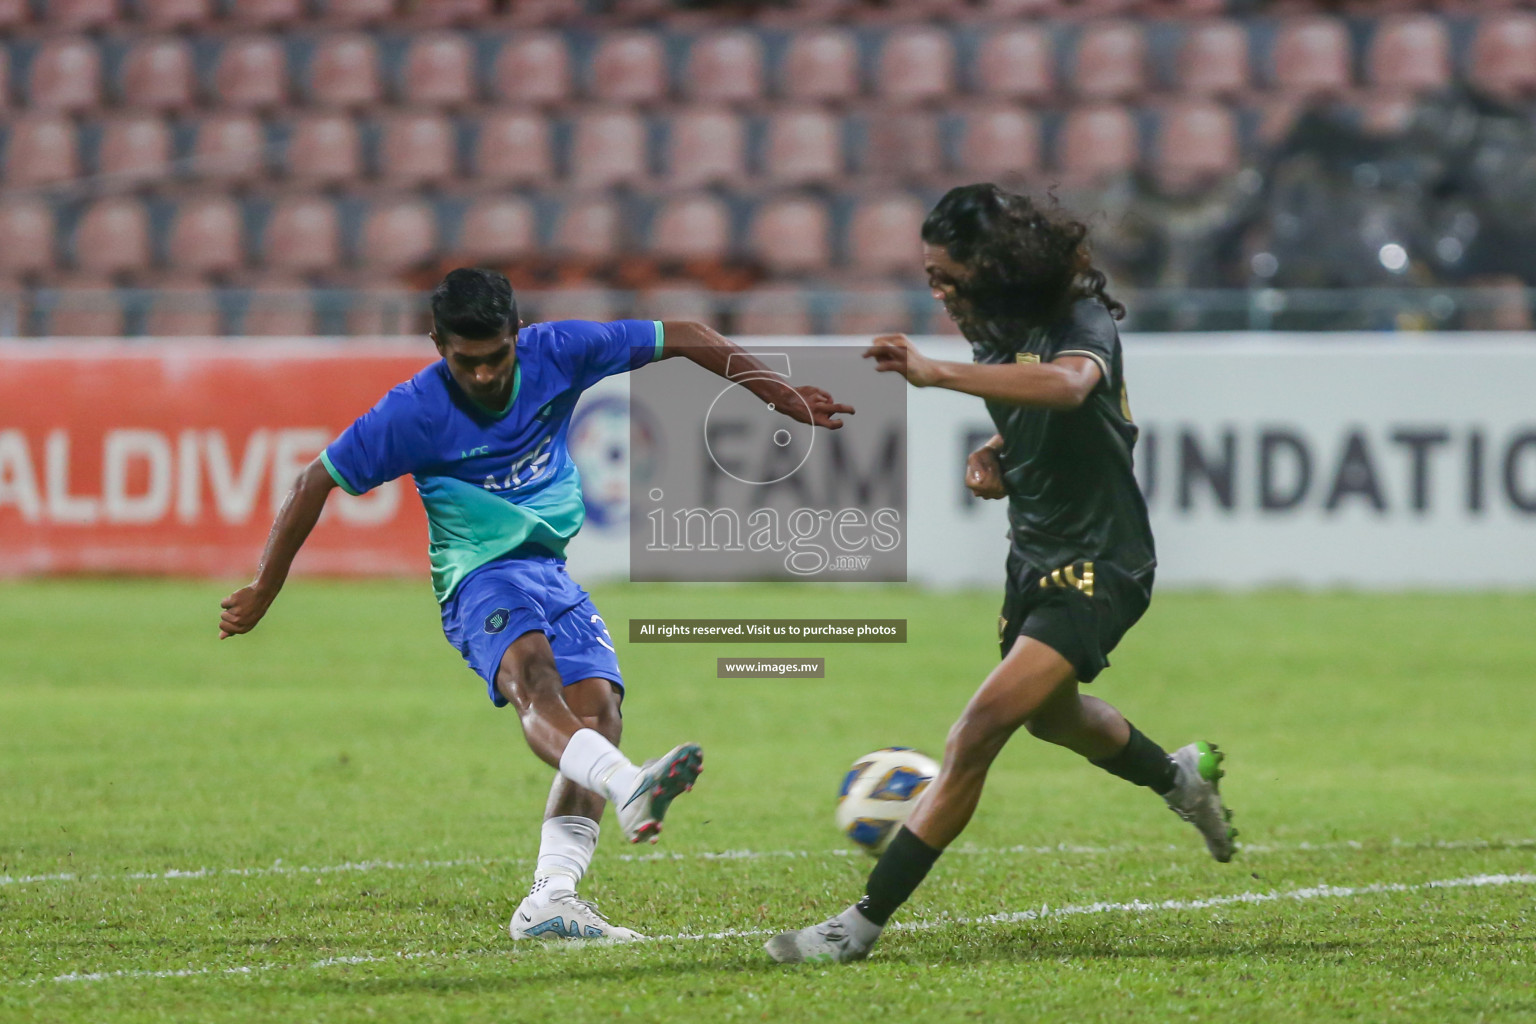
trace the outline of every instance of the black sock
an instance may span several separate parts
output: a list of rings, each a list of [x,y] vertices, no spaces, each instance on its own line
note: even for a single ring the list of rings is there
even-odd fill
[[[884,926],[894,912],[903,904],[922,881],[942,852],[929,846],[903,825],[882,855],[868,878],[865,895],[856,906],[859,912],[876,926]]]
[[[1166,752],[1132,725],[1128,722],[1130,737],[1125,747],[1118,753],[1106,759],[1092,761],[1091,763],[1119,777],[1138,785],[1149,787],[1160,795],[1165,795],[1174,788],[1177,772],[1176,765]]]

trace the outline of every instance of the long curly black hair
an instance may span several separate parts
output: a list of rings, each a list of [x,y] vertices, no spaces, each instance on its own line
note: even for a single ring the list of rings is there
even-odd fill
[[[1107,276],[1093,265],[1087,239],[1088,226],[1063,212],[1052,197],[1045,205],[989,183],[959,186],[946,193],[925,219],[921,232],[924,243],[943,246],[951,258],[967,267],[968,277],[956,284],[956,298],[945,305],[966,338],[980,345],[1017,344],[1019,330],[1041,325],[1063,314],[1077,298],[1096,297],[1117,321],[1125,316],[1125,307],[1106,293]]]

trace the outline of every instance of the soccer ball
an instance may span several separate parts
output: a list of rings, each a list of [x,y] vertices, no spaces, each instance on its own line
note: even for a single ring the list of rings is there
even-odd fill
[[[938,774],[939,766],[931,758],[913,749],[902,747],[887,747],[859,758],[846,774],[840,787],[836,816],[838,829],[857,846],[871,856],[878,857],[910,815],[918,797]]]

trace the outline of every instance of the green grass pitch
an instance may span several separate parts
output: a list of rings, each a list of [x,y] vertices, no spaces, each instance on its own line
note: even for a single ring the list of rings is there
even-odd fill
[[[939,753],[949,723],[993,660],[997,593],[937,594],[908,588],[596,587],[630,683],[625,750],[638,759],[693,738],[708,751],[703,781],[673,808],[660,847],[631,848],[609,824],[584,889],[616,921],[661,938],[631,947],[513,947],[504,925],[528,883],[550,772],[527,751],[511,711],[496,711],[440,632],[426,585],[295,581],[255,635],[214,641],[220,585],[109,580],[6,584],[0,596],[0,1021],[1073,1021],[1536,1021],[1535,595],[1160,594],[1092,691],[1117,703],[1145,732],[1169,746],[1209,737],[1230,753],[1225,791],[1248,846],[1230,866],[1211,862],[1195,834],[1151,797],[1021,733],[1000,758],[973,826],[939,865],[866,964],[781,968],[761,953],[764,932],[819,920],[857,896],[870,862],[847,850],[831,824],[836,784],[857,754],[895,743]],[[623,645],[630,616],[902,616],[911,622],[907,645]],[[825,680],[716,680],[721,654],[825,655]]]

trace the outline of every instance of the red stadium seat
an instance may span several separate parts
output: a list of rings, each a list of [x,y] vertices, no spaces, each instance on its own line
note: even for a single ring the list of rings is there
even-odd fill
[[[670,119],[667,153],[667,181],[672,187],[689,188],[712,184],[738,182],[746,176],[746,134],[742,119],[724,109],[686,109]]]
[[[120,297],[113,285],[94,277],[68,279],[59,282],[58,304],[49,315],[44,333],[58,337],[76,337],[85,338],[121,336],[125,331],[125,321]]]
[[[404,76],[404,100],[409,103],[425,105],[455,105],[469,103],[475,98],[474,70],[475,62],[473,48],[466,36],[450,33],[433,33],[413,39],[406,54]]]
[[[871,336],[888,333],[903,333],[912,330],[910,302],[907,291],[897,285],[869,283],[842,288],[838,306],[833,315],[830,327],[833,334]]]
[[[642,291],[637,298],[635,313],[636,317],[666,321],[686,321],[702,323],[720,329],[722,325],[712,293],[701,286],[686,282],[670,282],[656,285]]]
[[[1233,114],[1224,104],[1196,101],[1174,107],[1163,115],[1157,142],[1154,170],[1160,183],[1169,191],[1184,193],[1207,187],[1236,171],[1240,164],[1240,150]]]
[[[830,219],[825,204],[809,197],[793,197],[769,201],[756,214],[750,231],[749,250],[774,274],[799,274],[825,270],[831,263]]]
[[[305,0],[238,0],[227,5],[226,19],[243,25],[264,27],[285,25],[302,20],[305,15]]]
[[[859,94],[860,82],[857,42],[850,33],[841,29],[823,28],[797,33],[791,39],[781,65],[781,91],[788,99],[811,101],[844,100]]]
[[[1274,49],[1274,82],[1282,90],[1292,94],[1306,96],[1347,92],[1352,83],[1350,46],[1347,30],[1342,22],[1329,18],[1307,18],[1285,22],[1279,30]]]
[[[1251,77],[1247,33],[1241,24],[1229,21],[1214,21],[1192,26],[1185,35],[1180,48],[1177,62],[1179,85],[1183,92],[1204,96],[1228,96],[1241,93],[1249,87]]]
[[[148,215],[142,203],[133,199],[119,197],[100,200],[87,209],[76,228],[74,239],[74,266],[90,274],[107,275],[146,269],[151,263],[150,226]]]
[[[144,327],[146,335],[157,338],[176,337],[215,337],[223,334],[223,319],[216,291],[192,280],[161,283],[154,292],[146,317]]]
[[[860,163],[862,173],[896,177],[904,180],[919,179],[940,172],[943,162],[937,116],[925,111],[899,108],[878,110],[864,119],[865,146]]]
[[[1026,99],[1040,99],[1051,95],[1055,87],[1054,57],[1049,33],[1041,27],[1019,25],[988,33],[981,44],[976,63],[977,84],[981,92],[995,96]]]
[[[607,321],[614,318],[616,306],[614,295],[606,288],[576,285],[554,287],[543,291],[537,296],[534,314],[542,323],[564,320],[586,320]]]
[[[138,0],[137,8],[140,20],[155,28],[179,28],[189,26],[199,26],[214,20],[214,0]]]
[[[419,266],[427,261],[436,253],[438,246],[437,224],[431,207],[424,203],[413,201],[402,201],[375,207],[368,214],[363,223],[359,240],[356,262],[364,268],[389,273],[404,271]]]
[[[328,22],[336,24],[357,25],[382,23],[392,18],[396,12],[396,0],[324,0],[321,4],[322,17]]]
[[[72,181],[80,176],[79,146],[76,129],[71,121],[63,118],[40,115],[25,115],[11,123],[8,143],[5,150],[5,169],[4,180],[8,188],[24,188]]]
[[[442,184],[457,176],[456,158],[457,148],[454,127],[448,119],[437,114],[423,112],[394,114],[383,122],[379,151],[379,177],[387,184],[402,187]]]
[[[576,20],[586,13],[583,0],[518,0],[510,6],[509,19],[512,25],[539,26],[556,24]]]
[[[850,265],[856,272],[866,275],[900,274],[906,276],[914,275],[921,270],[921,227],[927,211],[921,202],[910,196],[900,195],[862,202],[855,211],[850,222],[848,251]]]
[[[981,6],[988,16],[1006,18],[1049,16],[1060,6],[1060,0],[981,0]]]
[[[50,0],[46,5],[46,19],[50,29],[80,30],[108,26],[119,19],[118,0]]]
[[[287,100],[286,54],[281,43],[275,38],[263,36],[248,36],[233,38],[225,44],[220,52],[214,75],[214,92],[221,105],[242,110],[271,108],[281,105]]]
[[[234,184],[251,182],[264,176],[267,165],[267,149],[266,134],[261,122],[246,114],[214,114],[203,119],[197,126],[192,155],[192,173],[202,179]]]
[[[226,197],[206,197],[183,201],[178,207],[170,232],[167,245],[168,262],[176,269],[197,274],[213,274],[226,273],[239,269],[245,262],[243,218],[239,206]]]
[[[305,337],[313,335],[315,331],[313,295],[309,289],[301,284],[279,278],[252,287],[248,293],[244,314],[239,330],[243,335],[254,336]]]
[[[1136,96],[1147,88],[1146,43],[1140,26],[1132,22],[1104,21],[1090,23],[1084,29],[1078,43],[1073,72],[1073,88],[1078,95],[1093,100],[1124,99]]]
[[[554,178],[554,161],[548,121],[540,115],[532,113],[501,113],[488,116],[479,121],[475,158],[475,176],[485,181],[500,184],[536,184]]]
[[[721,200],[706,194],[674,198],[661,208],[651,228],[649,250],[658,257],[669,260],[703,260],[720,259],[729,255],[732,247],[730,212]]]
[[[641,118],[623,109],[585,113],[575,120],[570,154],[570,176],[573,183],[581,188],[602,188],[638,182],[648,177],[646,149],[646,127]]]
[[[764,94],[765,59],[761,39],[750,31],[724,31],[702,36],[692,42],[682,80],[686,94],[695,102],[744,103],[759,100]]]
[[[172,155],[171,134],[165,123],[155,116],[123,116],[106,120],[103,128],[97,163],[98,173],[114,180],[169,178]]]
[[[485,198],[471,206],[463,216],[457,251],[462,258],[473,263],[490,262],[523,257],[537,250],[538,245],[536,213],[527,201],[513,197]]]
[[[121,94],[125,106],[156,110],[180,110],[192,106],[196,102],[191,48],[185,41],[174,38],[147,38],[136,41],[129,50],[124,60],[121,83]]]
[[[555,230],[554,249],[561,254],[592,260],[602,260],[617,255],[624,240],[623,219],[618,206],[607,197],[595,197],[568,202],[562,211]]]
[[[1520,12],[1487,16],[1480,22],[1472,42],[1468,64],[1468,79],[1474,85],[1499,97],[1522,98],[1536,92],[1536,16]]]
[[[786,285],[772,285],[755,289],[742,295],[736,304],[734,334],[740,336],[807,335],[814,333],[814,322],[811,314],[809,298],[800,288]]]
[[[53,211],[46,203],[28,199],[0,200],[0,281],[46,272],[52,269],[56,227]]]
[[[1066,117],[1058,157],[1058,167],[1065,177],[1081,181],[1093,181],[1133,169],[1138,163],[1138,140],[1136,126],[1130,112],[1123,108],[1112,106],[1090,106],[1073,109]]]
[[[887,38],[880,52],[876,76],[877,92],[887,101],[899,104],[915,104],[939,101],[955,91],[955,51],[949,32],[930,27],[909,27],[894,31]]]
[[[1380,23],[1371,43],[1367,61],[1368,76],[1371,83],[1381,88],[1417,93],[1443,88],[1452,81],[1451,48],[1449,35],[1442,19],[1434,16],[1414,16],[1398,20],[1390,20]]]
[[[378,103],[382,98],[379,55],[376,43],[370,36],[361,34],[341,34],[323,38],[316,46],[309,69],[309,95],[316,104],[334,107],[355,107]]]
[[[332,269],[340,260],[340,235],[337,211],[331,202],[317,197],[301,197],[280,201],[270,213],[265,233],[264,260],[266,266],[283,272],[301,273]]]
[[[667,83],[666,58],[661,39],[654,34],[637,32],[610,33],[601,38],[591,60],[589,94],[598,99],[623,104],[652,102],[665,98],[668,90]]]
[[[361,142],[357,126],[347,115],[317,113],[303,116],[293,123],[286,151],[285,164],[289,177],[302,184],[321,185],[349,182],[362,174]]]
[[[9,52],[5,47],[0,47],[0,115],[11,107],[10,68]]]
[[[1018,107],[1004,106],[973,111],[964,115],[958,154],[958,169],[968,177],[980,180],[1016,181],[1037,174],[1041,164],[1041,146],[1039,126],[1033,115]]]
[[[844,171],[840,122],[835,116],[821,109],[782,110],[772,116],[769,123],[764,162],[765,175],[771,183],[787,185],[830,183],[841,177]]]
[[[1410,95],[1399,93],[1366,96],[1357,106],[1360,119],[1360,127],[1369,134],[1388,136],[1398,135],[1412,124],[1416,104]]]
[[[85,110],[100,105],[102,99],[101,86],[101,56],[95,45],[87,39],[60,36],[46,38],[35,54],[30,68],[27,97],[28,104],[33,110],[69,112]]]
[[[18,28],[27,22],[29,13],[28,0],[0,0],[0,29],[8,30]]]
[[[394,285],[371,285],[351,291],[350,296],[351,306],[346,317],[345,332],[354,336],[387,336],[420,335],[431,329],[431,319],[419,292]]]
[[[418,3],[410,10],[409,21],[413,24],[429,26],[465,25],[472,26],[481,23],[493,13],[494,0],[432,0],[427,3]]]
[[[571,95],[571,72],[569,51],[562,37],[553,33],[532,32],[515,35],[500,51],[494,64],[494,92],[498,98],[516,103],[539,105],[557,104],[566,101]]]

